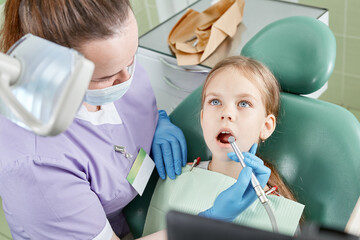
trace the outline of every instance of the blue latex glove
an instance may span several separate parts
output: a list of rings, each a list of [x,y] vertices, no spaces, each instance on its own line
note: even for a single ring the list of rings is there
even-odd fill
[[[186,165],[187,159],[187,150],[186,141],[182,131],[178,127],[171,123],[170,119],[167,114],[164,110],[159,110],[159,117],[152,145],[152,156],[159,174],[160,178],[165,179],[167,174],[171,179],[175,179],[175,176],[181,174],[182,167]]]
[[[262,187],[265,186],[270,176],[271,170],[265,166],[262,160],[255,155],[257,147],[257,144],[254,144],[251,148],[249,152],[245,152],[243,153],[246,166],[240,173],[238,177],[237,182],[221,193],[215,200],[213,207],[203,212],[199,213],[200,217],[201,216],[212,218],[225,221],[232,221],[241,213],[254,202],[257,198],[255,191],[252,186],[251,181],[251,174],[253,171],[259,182]],[[228,157],[234,161],[239,162],[238,158],[234,152],[230,152],[232,153],[228,153]]]

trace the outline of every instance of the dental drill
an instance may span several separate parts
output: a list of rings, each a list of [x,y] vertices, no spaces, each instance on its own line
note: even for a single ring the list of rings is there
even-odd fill
[[[278,228],[276,220],[273,212],[268,202],[270,202],[269,201],[264,191],[254,173],[252,172],[251,178],[251,182],[254,189],[258,198],[264,207],[270,219],[272,226],[273,232],[278,232]],[[235,142],[235,138],[231,135],[228,139],[228,141],[231,145],[243,168],[247,166],[246,165],[244,161],[244,157],[239,148]]]

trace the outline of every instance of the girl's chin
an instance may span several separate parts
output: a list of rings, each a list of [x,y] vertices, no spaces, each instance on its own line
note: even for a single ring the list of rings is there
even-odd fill
[[[231,150],[231,146],[230,143],[225,143],[218,141],[216,141],[217,145],[222,149],[229,149],[230,148]]]
[[[226,161],[230,160],[227,155],[229,152],[233,152],[233,150],[230,146],[230,148],[218,148],[215,150],[213,149],[211,150],[212,154],[212,158],[217,158],[215,159]]]

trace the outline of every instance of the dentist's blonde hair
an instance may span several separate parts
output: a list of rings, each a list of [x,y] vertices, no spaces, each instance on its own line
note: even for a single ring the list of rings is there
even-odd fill
[[[242,56],[233,56],[224,59],[215,65],[209,73],[204,83],[202,93],[201,110],[203,108],[207,87],[215,75],[221,74],[224,69],[232,68],[233,69],[238,70],[239,76],[243,76],[250,80],[258,89],[260,91],[265,110],[267,115],[272,114],[277,118],[279,113],[280,101],[280,85],[270,70],[262,63],[250,58]],[[271,187],[276,185],[278,188],[278,192],[283,196],[294,201],[296,200],[293,194],[283,181],[275,167],[269,162],[263,159],[264,163],[271,170],[271,174],[267,184]]]

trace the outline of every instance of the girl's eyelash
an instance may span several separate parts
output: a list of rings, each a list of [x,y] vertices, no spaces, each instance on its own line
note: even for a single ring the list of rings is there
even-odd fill
[[[243,102],[247,103],[250,107],[252,107],[252,103],[250,101],[244,100],[240,100],[242,101],[239,101],[238,105],[239,105]]]
[[[245,103],[250,107],[254,106],[253,105],[250,101],[246,100],[240,100],[237,105],[240,106],[241,103]],[[207,104],[213,105],[215,105],[213,104],[211,104],[215,101],[217,101],[220,105],[221,101],[219,99],[215,98],[212,98],[207,101],[209,103]],[[216,105],[218,105],[218,104],[214,104]]]
[[[216,98],[212,98],[214,99],[209,99],[208,102],[210,105],[213,101],[217,100],[216,101],[220,102],[220,100]]]

